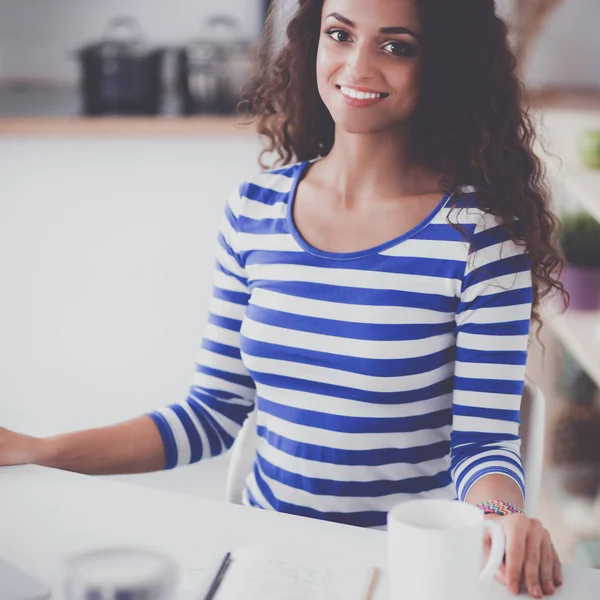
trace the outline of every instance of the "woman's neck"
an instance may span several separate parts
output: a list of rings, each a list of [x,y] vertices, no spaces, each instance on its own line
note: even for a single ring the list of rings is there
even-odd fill
[[[365,201],[372,202],[375,197],[380,202],[395,201],[399,198],[437,192],[439,176],[411,159],[409,151],[408,134],[384,132],[380,134],[352,134],[337,131],[334,146],[328,155],[320,161],[319,170],[320,176],[347,204],[356,204]]]

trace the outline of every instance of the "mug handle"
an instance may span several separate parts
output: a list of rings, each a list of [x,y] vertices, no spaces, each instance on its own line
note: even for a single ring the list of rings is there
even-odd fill
[[[480,584],[486,584],[491,581],[498,571],[503,561],[505,552],[505,536],[501,527],[496,523],[489,520],[484,520],[484,528],[489,530],[491,538],[491,547],[489,557],[485,566],[482,570],[479,576],[479,580]]]

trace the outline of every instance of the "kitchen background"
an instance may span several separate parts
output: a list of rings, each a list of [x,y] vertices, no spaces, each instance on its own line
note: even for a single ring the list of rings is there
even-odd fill
[[[81,72],[77,51],[108,36],[107,26],[114,17],[129,16],[134,18],[145,41],[152,47],[166,50],[162,68],[162,83],[166,89],[160,114],[176,114],[181,112],[177,99],[177,52],[191,42],[207,41],[207,37],[221,33],[229,46],[236,39],[249,43],[256,39],[262,29],[267,0],[223,0],[217,3],[210,0],[173,0],[169,3],[159,0],[106,0],[101,2],[90,0],[0,0],[0,116],[77,114],[84,109],[76,90]],[[585,89],[600,79],[600,38],[597,34],[597,24],[600,20],[600,4],[595,0],[570,0],[560,3],[553,18],[549,19],[528,61],[523,77],[531,89],[562,87]],[[216,14],[226,15],[235,21],[235,28],[206,28],[207,20]],[[501,11],[508,16],[514,14],[517,6],[529,4],[529,0],[497,0]],[[280,0],[280,13],[293,11],[294,0]],[[117,38],[130,35],[128,30],[123,28],[113,31]]]
[[[102,106],[91,107],[76,93],[85,71],[86,77],[82,87],[92,96],[101,94],[94,86],[103,86],[105,90],[118,85],[122,96],[126,94],[126,82],[132,68],[140,79],[132,94],[145,92],[146,102],[138,102],[139,108],[130,112],[169,114],[197,112],[234,112],[235,100],[216,91],[214,79],[222,64],[232,88],[238,89],[252,69],[255,50],[251,45],[261,33],[269,0],[225,0],[217,4],[209,1],[179,0],[168,3],[157,0],[114,0],[102,2],[67,0],[55,0],[49,3],[36,0],[1,0],[0,5],[0,115],[70,115],[84,113],[116,112],[107,97]],[[124,66],[110,77],[111,61],[122,59],[125,55],[136,58],[138,64],[132,67]],[[204,107],[184,106],[190,95],[204,101]],[[83,50],[95,44],[97,51],[83,54]],[[160,96],[162,100],[159,107],[153,110]],[[104,84],[97,82],[103,76]],[[102,67],[102,75],[96,71]]]
[[[262,0],[50,0],[0,0],[0,382],[0,425],[39,436],[110,423],[180,400],[186,394],[202,332],[211,288],[214,243],[226,196],[241,181],[259,170],[257,158],[261,145],[252,126],[240,126],[229,101],[254,61],[253,44],[263,28],[265,4]],[[543,337],[546,351],[533,339],[529,372],[547,399],[545,481],[541,516],[554,535],[562,558],[600,567],[600,400],[600,313],[592,282],[600,279],[600,35],[600,3],[596,0],[499,0],[498,5],[510,23],[523,59],[521,66],[543,135],[562,163],[545,156],[556,204],[565,225],[562,244],[568,259],[574,303],[562,317],[549,307]],[[228,456],[212,461],[166,473],[120,477],[129,482],[222,499]],[[85,87],[81,85],[82,68],[76,50],[101,41],[109,21],[118,15],[135,18],[148,45],[131,45],[131,23],[123,22],[113,32],[113,43],[92,55],[104,61]],[[146,46],[167,49],[157,85],[153,85]],[[280,37],[296,0],[274,0]],[[94,107],[102,117],[86,118],[85,93],[103,99]],[[143,87],[145,99],[163,93],[159,107],[131,101]],[[182,49],[190,59],[184,71],[177,70]],[[228,16],[207,27],[207,20],[217,14]]]

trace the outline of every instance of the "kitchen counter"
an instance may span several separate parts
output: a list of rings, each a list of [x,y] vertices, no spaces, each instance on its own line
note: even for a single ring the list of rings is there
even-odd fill
[[[243,125],[249,118],[236,115],[226,116],[198,116],[186,117],[179,114],[177,101],[171,93],[165,93],[161,114],[154,117],[138,116],[129,117],[119,116],[88,117],[81,115],[80,101],[77,89],[67,87],[33,86],[0,86],[0,136],[44,136],[142,136],[146,135],[189,136],[224,134],[256,135],[256,125]]]
[[[34,136],[38,137],[53,136],[141,136],[161,136],[188,136],[223,134],[256,135],[255,125],[243,125],[243,118],[235,116],[226,117],[198,116],[196,117],[40,117],[0,118],[0,136]]]

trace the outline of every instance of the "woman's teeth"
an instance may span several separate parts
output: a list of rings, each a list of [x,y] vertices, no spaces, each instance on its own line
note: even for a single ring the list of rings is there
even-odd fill
[[[354,89],[341,86],[340,89],[343,94],[351,98],[360,100],[382,98],[384,94],[376,93],[368,93],[354,90]]]

